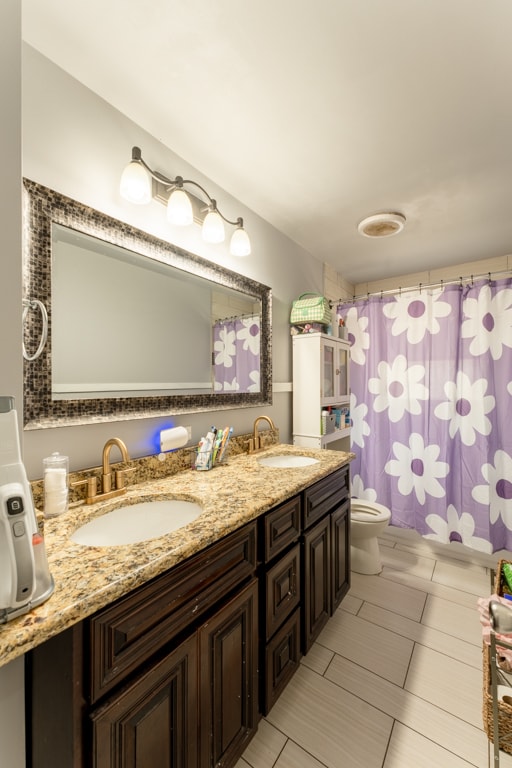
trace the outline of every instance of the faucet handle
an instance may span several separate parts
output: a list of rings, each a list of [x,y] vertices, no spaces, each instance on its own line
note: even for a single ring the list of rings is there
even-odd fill
[[[83,485],[87,485],[87,492],[86,499],[90,499],[94,498],[97,494],[98,488],[97,483],[97,479],[94,475],[89,477],[78,481],[71,482],[71,487],[77,487]]]
[[[136,467],[130,467],[132,468],[121,469],[115,471],[115,487],[117,490],[121,489],[125,487],[125,475],[130,472],[135,472]]]

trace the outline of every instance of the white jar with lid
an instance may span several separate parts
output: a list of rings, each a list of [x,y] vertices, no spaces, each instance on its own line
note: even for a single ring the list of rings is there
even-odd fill
[[[69,460],[67,456],[62,455],[55,451],[51,456],[43,459],[44,475],[44,513],[45,517],[55,517],[67,511],[68,505],[68,482]]]

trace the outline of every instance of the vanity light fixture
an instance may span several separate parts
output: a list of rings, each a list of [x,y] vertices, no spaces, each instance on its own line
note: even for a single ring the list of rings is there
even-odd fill
[[[198,188],[207,199],[207,205],[201,209],[203,239],[210,243],[224,242],[225,236],[224,222],[235,227],[230,243],[230,253],[235,256],[246,256],[251,254],[251,244],[243,225],[243,219],[240,217],[233,221],[225,217],[217,207],[217,203],[199,183],[189,179],[184,179],[180,176],[171,179],[149,167],[143,158],[139,147],[133,147],[131,160],[122,173],[120,185],[120,193],[123,198],[134,204],[148,204],[153,196],[167,205],[167,218],[175,226],[189,226],[194,220],[194,202],[199,204],[203,202],[185,190],[183,185],[191,185]]]

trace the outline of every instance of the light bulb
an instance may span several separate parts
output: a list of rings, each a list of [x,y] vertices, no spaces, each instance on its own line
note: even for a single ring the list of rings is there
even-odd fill
[[[236,256],[247,256],[251,254],[251,246],[249,238],[245,230],[242,225],[239,225],[233,233],[230,244],[230,254]]]
[[[189,226],[193,221],[193,213],[190,198],[184,190],[180,188],[175,188],[170,195],[167,206],[167,218],[170,223],[177,226]]]
[[[212,208],[207,214],[204,219],[202,227],[202,236],[205,241],[211,243],[220,243],[224,241],[225,237],[225,232],[224,223],[220,215],[216,209]]]
[[[132,203],[137,204],[146,204],[150,202],[151,198],[151,177],[143,166],[139,162],[131,161],[125,168],[122,174],[120,182],[120,193],[123,198]]]

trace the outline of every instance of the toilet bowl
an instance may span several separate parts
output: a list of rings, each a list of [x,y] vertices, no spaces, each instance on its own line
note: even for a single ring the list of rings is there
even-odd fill
[[[352,498],[351,503],[351,570],[365,575],[381,573],[382,567],[378,542],[378,538],[388,525],[391,518],[391,511],[383,505],[365,500]]]

